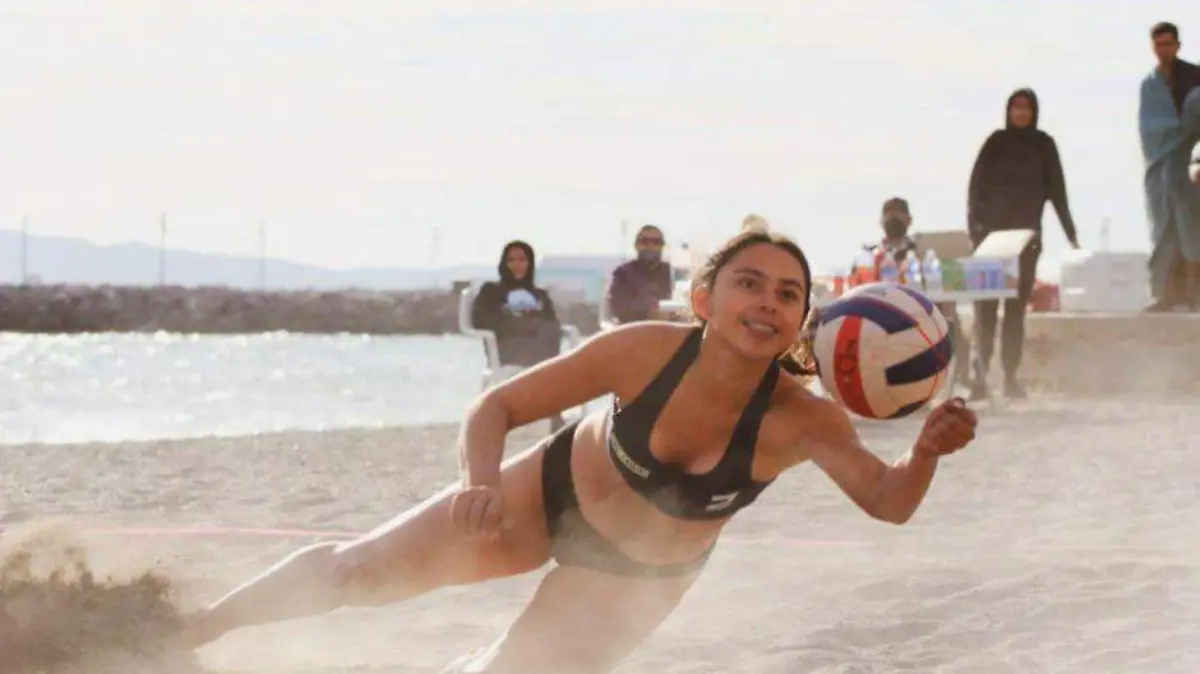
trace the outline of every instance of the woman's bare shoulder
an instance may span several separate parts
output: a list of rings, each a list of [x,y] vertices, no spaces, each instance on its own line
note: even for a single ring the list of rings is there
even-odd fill
[[[619,326],[597,334],[593,339],[608,340],[611,345],[618,350],[631,349],[638,353],[655,352],[659,350],[674,351],[697,326],[664,321],[644,321]]]
[[[775,407],[778,420],[780,443],[794,447],[808,444],[830,436],[830,434],[839,435],[852,425],[846,411],[833,399],[814,393],[799,379],[788,376],[776,393]]]
[[[682,338],[696,328],[695,324],[656,320],[647,320],[616,326],[607,332],[614,335],[624,334],[632,338],[644,339],[658,337],[665,335],[674,334],[678,335]]]
[[[638,372],[644,368],[661,366],[680,346],[695,326],[668,322],[646,321],[619,326],[593,335],[581,348],[592,354],[587,358],[596,367],[603,367],[611,374]]]

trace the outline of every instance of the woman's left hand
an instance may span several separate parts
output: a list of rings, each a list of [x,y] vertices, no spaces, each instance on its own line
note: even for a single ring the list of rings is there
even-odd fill
[[[1200,161],[1191,163],[1189,170],[1189,175],[1193,184],[1200,186]]]
[[[926,419],[914,449],[916,453],[929,458],[934,458],[951,454],[963,448],[974,439],[978,419],[974,412],[968,408],[962,398],[952,398],[935,408]]]

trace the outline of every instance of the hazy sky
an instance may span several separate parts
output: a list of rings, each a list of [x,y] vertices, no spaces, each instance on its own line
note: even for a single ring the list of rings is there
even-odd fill
[[[1004,100],[1015,87],[1033,86],[1042,100],[1042,126],[1056,137],[1066,168],[1070,197],[1085,245],[1098,245],[1101,218],[1111,215],[1113,248],[1147,248],[1135,114],[1139,82],[1152,66],[1148,27],[1158,19],[1180,22],[1185,56],[1200,58],[1200,19],[1194,0],[856,0],[852,2],[509,0],[154,2],[4,0],[0,5],[0,228],[16,229],[27,215],[35,233],[83,236],[98,241],[157,241],[159,210],[168,212],[170,246],[241,254],[255,251],[258,222],[266,221],[271,255],[334,266],[428,264],[433,256],[431,227],[441,227],[441,263],[492,261],[504,240],[522,236],[544,253],[625,251],[620,221],[661,223],[671,241],[712,239],[733,233],[745,213],[758,212],[801,241],[819,265],[845,265],[858,242],[876,236],[879,204],[894,194],[910,198],[919,230],[963,227],[966,180],[980,143],[1002,121]],[[1051,258],[1066,248],[1050,208],[1045,217]]]

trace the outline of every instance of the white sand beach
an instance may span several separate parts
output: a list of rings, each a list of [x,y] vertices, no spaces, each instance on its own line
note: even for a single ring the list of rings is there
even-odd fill
[[[812,466],[788,473],[731,524],[703,576],[672,617],[618,669],[625,674],[927,672],[1106,672],[1191,674],[1200,660],[1200,450],[1200,402],[1078,401],[1039,397],[983,411],[979,439],[969,450],[943,463],[926,503],[910,524],[899,527],[874,522],[861,513]],[[180,603],[189,607],[212,598],[313,537],[293,532],[154,532],[153,528],[225,527],[245,529],[363,531],[422,498],[454,477],[454,428],[431,427],[377,431],[308,433],[147,443],[4,447],[0,487],[9,546],[26,530],[57,520],[87,543],[90,562],[101,572],[156,569],[172,578]],[[217,673],[294,674],[435,672],[455,657],[494,640],[520,610],[543,572],[519,578],[438,592],[399,606],[348,611],[234,633],[200,651],[202,666]],[[901,454],[915,437],[920,419],[861,425],[869,446],[887,459]],[[538,437],[525,429],[514,435],[514,449]]]

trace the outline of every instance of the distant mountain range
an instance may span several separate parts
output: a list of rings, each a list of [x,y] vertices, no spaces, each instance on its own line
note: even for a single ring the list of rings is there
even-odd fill
[[[75,238],[28,235],[27,273],[30,282],[99,285],[156,285],[159,277],[159,248],[139,243],[102,245]],[[453,280],[488,279],[495,275],[495,267],[457,266],[437,269],[419,268],[378,268],[334,269],[268,258],[265,265],[266,288],[275,290],[359,288],[377,290],[409,290],[450,286]],[[165,278],[167,284],[187,286],[225,286],[257,290],[260,284],[260,262],[257,258],[168,249],[166,253]],[[21,282],[21,235],[20,231],[0,230],[0,283],[11,284]]]

